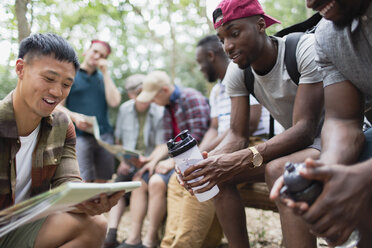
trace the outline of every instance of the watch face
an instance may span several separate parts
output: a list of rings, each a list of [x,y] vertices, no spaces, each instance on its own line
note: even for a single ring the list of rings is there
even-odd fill
[[[257,154],[253,156],[253,162],[252,160],[254,167],[258,167],[261,166],[261,165],[263,161],[262,155],[261,157],[259,154]]]

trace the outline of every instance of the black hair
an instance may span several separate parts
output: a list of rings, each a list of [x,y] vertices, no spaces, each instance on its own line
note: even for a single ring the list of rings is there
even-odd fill
[[[31,59],[35,56],[52,56],[56,59],[60,61],[65,61],[69,62],[73,64],[76,71],[78,70],[80,66],[77,55],[72,47],[65,39],[60,36],[50,33],[45,34],[34,34],[22,40],[20,44],[19,50],[18,57],[23,59],[27,54],[27,58]]]
[[[209,50],[211,50],[216,54],[220,56],[226,56],[221,43],[217,35],[208,35],[200,40],[197,44],[197,47],[204,47],[204,49]]]

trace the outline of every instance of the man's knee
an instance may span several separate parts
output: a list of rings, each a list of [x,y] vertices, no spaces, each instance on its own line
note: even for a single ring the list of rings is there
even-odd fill
[[[90,247],[88,248],[97,247],[101,247],[105,238],[107,226],[107,222],[104,216],[90,216],[79,214],[62,213],[60,214],[55,214],[48,217],[41,228],[35,241],[35,247],[58,247],[64,244],[74,243],[80,247]]]
[[[265,171],[265,180],[270,190],[277,178],[279,178],[284,172],[284,166],[287,161],[284,160],[279,158],[280,159],[276,159],[266,164]]]
[[[106,218],[102,215],[98,215],[96,216],[88,216],[86,222],[81,224],[84,226],[84,231],[86,232],[86,236],[92,241],[90,247],[100,247],[103,242],[104,241],[107,229],[107,222]],[[88,243],[86,247],[89,247]]]
[[[155,174],[149,180],[149,184],[148,189],[149,187],[149,192],[161,193],[163,192],[165,193],[167,187],[166,186],[164,182],[160,176]]]
[[[213,198],[215,203],[216,204],[221,201],[225,201],[227,198],[231,198],[232,194],[238,192],[237,185],[233,183],[224,183],[220,185],[219,186],[219,193]]]

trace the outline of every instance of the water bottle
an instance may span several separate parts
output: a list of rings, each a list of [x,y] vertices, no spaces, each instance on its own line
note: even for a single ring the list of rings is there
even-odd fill
[[[197,145],[197,141],[189,134],[188,130],[184,130],[173,139],[171,139],[167,142],[168,152],[169,156],[173,158],[179,169],[182,173],[189,167],[204,159],[201,154]],[[208,191],[201,193],[194,193],[199,202],[207,201],[217,195],[219,191],[218,185],[216,185]],[[208,182],[203,185],[191,188],[195,191],[200,188],[207,186],[209,182]],[[202,179],[204,177],[199,177],[195,179],[188,182],[195,182]],[[180,139],[179,142],[175,140]]]
[[[286,198],[290,198],[295,201],[298,202],[298,201],[307,202],[309,206],[314,202],[321,192],[323,188],[322,182],[314,180],[309,180],[302,177],[299,173],[300,169],[307,167],[304,163],[293,163],[287,162],[285,166],[285,171],[283,176],[284,180],[284,185],[280,191],[280,196]],[[334,248],[352,248],[356,247],[360,239],[358,230],[354,230],[347,241],[343,244]]]

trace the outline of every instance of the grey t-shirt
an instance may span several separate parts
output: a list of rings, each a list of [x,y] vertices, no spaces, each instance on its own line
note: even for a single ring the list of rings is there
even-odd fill
[[[263,106],[267,108],[273,117],[286,129],[290,128],[292,125],[293,108],[298,87],[291,79],[284,64],[285,42],[285,38],[276,38],[278,42],[278,54],[276,63],[270,72],[263,76],[258,75],[252,70],[255,76],[254,89],[255,96]],[[296,50],[296,54],[298,69],[301,75],[299,82],[299,84],[307,84],[318,83],[322,81],[321,75],[317,70],[317,66],[315,62],[314,34],[305,34],[300,39]],[[227,92],[231,97],[238,96],[244,96],[248,95],[248,91],[243,80],[240,78],[244,76],[242,71],[235,63],[230,63],[226,76],[232,77],[227,80]],[[237,69],[241,71],[239,75]]]
[[[351,81],[360,91],[364,93],[369,103],[372,98],[372,26],[372,2],[364,15],[356,19],[348,26],[342,29],[338,28],[330,21],[322,20],[316,31],[316,47],[317,57],[316,61],[319,65],[319,69],[323,76],[324,80],[324,87],[347,80]]]

